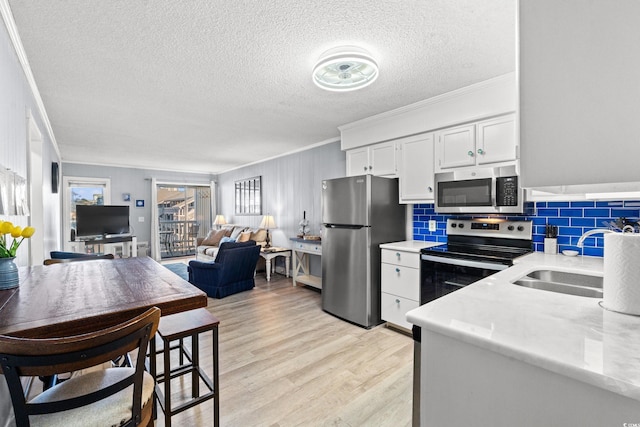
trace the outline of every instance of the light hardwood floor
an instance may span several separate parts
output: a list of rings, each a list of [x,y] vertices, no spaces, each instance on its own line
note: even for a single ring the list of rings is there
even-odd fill
[[[312,288],[292,286],[292,280],[276,273],[269,284],[260,272],[256,278],[256,288],[218,300],[209,298],[208,310],[219,318],[220,368],[220,426],[351,426],[411,426],[413,341],[409,336],[381,326],[369,330],[350,324],[322,311],[320,293]],[[173,417],[173,426],[212,426],[212,402],[207,402]],[[171,382],[178,400],[188,393],[190,381],[188,377]],[[209,334],[200,341],[206,369],[210,372],[211,339]],[[155,426],[164,426],[161,411]]]

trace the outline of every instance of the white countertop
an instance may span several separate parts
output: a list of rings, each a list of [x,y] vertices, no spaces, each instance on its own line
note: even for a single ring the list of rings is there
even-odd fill
[[[422,248],[428,248],[441,245],[444,243],[436,242],[431,242],[423,241],[411,240],[409,241],[403,241],[395,242],[380,244],[380,248],[383,249],[397,250],[411,252],[419,253]]]
[[[516,265],[408,312],[406,320],[416,325],[551,371],[640,401],[640,317],[616,313],[602,309],[599,305],[601,299],[568,295],[523,287],[510,283],[534,270],[549,269],[603,276],[603,259],[596,257],[571,257],[533,253],[516,260]]]

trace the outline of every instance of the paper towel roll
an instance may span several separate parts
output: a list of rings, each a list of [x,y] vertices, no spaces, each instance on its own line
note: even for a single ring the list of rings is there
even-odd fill
[[[603,293],[603,304],[606,309],[628,314],[640,315],[640,234],[630,233],[611,233],[604,236],[604,270]]]

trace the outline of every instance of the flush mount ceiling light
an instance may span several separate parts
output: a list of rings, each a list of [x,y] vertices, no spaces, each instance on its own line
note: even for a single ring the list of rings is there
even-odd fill
[[[374,82],[377,78],[379,73],[377,63],[367,51],[361,48],[349,46],[331,49],[323,53],[315,66],[313,70],[313,81],[319,87],[326,90],[343,92],[356,90],[367,86]]]

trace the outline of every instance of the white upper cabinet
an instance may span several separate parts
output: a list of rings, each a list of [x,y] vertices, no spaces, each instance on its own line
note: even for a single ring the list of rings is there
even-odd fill
[[[347,176],[354,176],[371,173],[369,171],[370,162],[369,159],[369,147],[361,147],[361,148],[349,150],[346,153],[346,160]]]
[[[395,177],[397,173],[396,168],[396,147],[394,141],[390,141],[354,149],[346,151],[346,156],[347,176],[354,176],[368,174],[379,176]]]
[[[475,125],[464,125],[442,130],[437,133],[436,155],[439,168],[442,169],[467,166],[471,166],[475,164]]]
[[[517,159],[517,140],[515,118],[513,114],[498,118],[484,121],[477,123],[477,135],[476,152],[477,164],[485,164],[511,161]]]
[[[433,201],[434,195],[434,163],[433,159],[434,151],[434,133],[426,134],[403,138],[396,141],[398,149],[398,166],[400,193],[400,203],[421,203]]]
[[[489,165],[499,163],[512,162],[517,159],[517,139],[514,113],[499,117],[465,125],[447,128],[437,132],[435,148],[436,171],[447,170],[454,168],[482,165]]]

